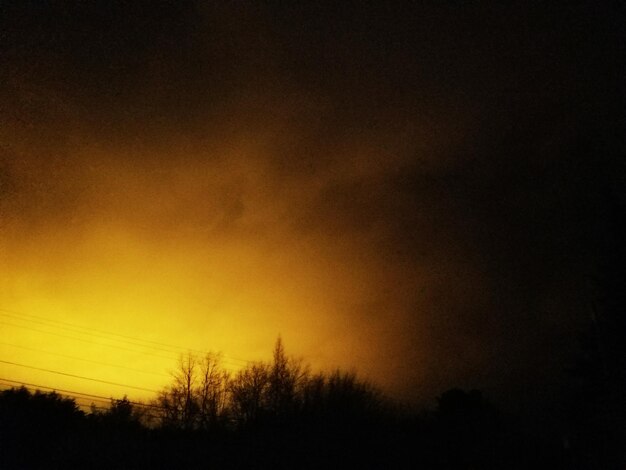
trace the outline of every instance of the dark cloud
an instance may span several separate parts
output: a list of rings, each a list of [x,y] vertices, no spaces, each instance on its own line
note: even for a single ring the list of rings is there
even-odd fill
[[[190,240],[241,239],[262,250],[280,250],[283,245],[313,244],[315,256],[330,260],[317,274],[336,280],[338,265],[356,279],[366,271],[367,299],[350,293],[351,279],[344,279],[348,291],[331,311],[346,310],[344,326],[363,349],[390,350],[389,357],[368,369],[406,395],[424,396],[456,383],[508,391],[521,381],[539,383],[563,368],[564,359],[575,344],[574,330],[588,300],[584,287],[590,267],[589,247],[595,236],[603,164],[590,142],[607,137],[617,82],[618,23],[607,7],[592,4],[573,7],[429,7],[400,2],[365,5],[360,2],[294,4],[210,2],[139,2],[4,2],[2,6],[2,60],[0,186],[5,243],[16,248],[15,234],[49,232],[69,226],[80,232],[95,224],[120,224],[148,239],[169,238]],[[312,344],[340,343],[342,334],[321,328]],[[377,354],[354,351],[354,358],[370,360]],[[302,353],[325,355],[312,347]]]

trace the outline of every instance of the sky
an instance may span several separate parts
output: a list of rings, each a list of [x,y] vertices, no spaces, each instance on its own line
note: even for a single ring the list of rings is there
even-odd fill
[[[146,396],[150,392],[29,369],[25,365],[153,390],[166,384],[178,352],[187,348],[223,352],[226,366],[235,369],[250,360],[268,360],[278,334],[289,352],[320,370],[353,369],[401,400],[428,401],[450,387],[479,388],[495,399],[547,396],[557,389],[579,346],[577,335],[591,313],[595,251],[603,232],[602,195],[617,167],[606,143],[615,137],[623,46],[620,8],[583,2],[567,8],[550,5],[478,6],[398,2],[90,1],[5,1],[0,3],[0,356],[0,378],[94,393]]]

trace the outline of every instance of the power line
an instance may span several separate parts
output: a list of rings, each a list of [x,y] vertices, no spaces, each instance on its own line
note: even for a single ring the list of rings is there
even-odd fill
[[[121,365],[102,362],[78,357],[40,349],[19,345],[4,342],[0,342],[0,345],[8,346],[40,353],[57,356],[79,361],[87,362],[100,365],[118,368],[140,373],[162,376],[163,377],[170,377],[169,375],[161,373],[132,368]]]
[[[66,325],[75,328],[92,331],[99,333],[102,335],[114,336],[144,343],[148,343],[169,348],[169,350],[154,348],[160,350],[168,352],[178,352],[170,350],[172,349],[185,352],[190,351],[205,354],[211,351],[191,348],[155,341],[145,339],[113,332],[85,326],[59,320],[54,320],[30,314],[2,308],[0,308],[0,311],[5,312],[14,316],[16,315],[33,318],[50,323],[57,323],[61,325]],[[246,359],[242,359],[231,355],[223,355],[226,357],[234,361],[238,361],[244,363],[249,363],[250,361]],[[134,343],[129,343],[138,346],[152,347],[145,345],[141,345]]]
[[[148,343],[173,349],[187,350],[188,349],[181,346],[170,345],[165,343],[158,342],[112,332],[62,321],[58,320],[49,319],[34,315],[1,308],[0,311],[7,313],[3,314],[13,316],[18,315],[22,317],[28,317],[50,323],[54,323],[67,326],[96,332],[102,335],[114,336],[126,339]]]
[[[181,352],[193,352],[205,354],[211,353],[209,351],[182,347],[134,337],[101,330],[84,326],[56,320],[46,319],[42,317],[6,309],[0,308],[1,315],[7,317],[17,319],[76,333],[90,336],[110,341],[115,341],[144,348],[148,348],[167,353],[175,354],[177,358]],[[244,364],[250,363],[251,361],[228,355],[220,354],[223,360],[237,366],[242,366],[236,362]],[[117,336],[123,338],[131,339],[136,342],[107,337],[102,335]],[[103,343],[96,343],[120,349],[130,350],[129,349]],[[146,344],[136,343],[139,342],[155,344],[171,349],[166,349]],[[91,330],[100,334],[92,333],[79,330]],[[11,326],[26,327],[19,325],[4,323]],[[56,324],[71,326],[71,328],[55,325]],[[57,333],[45,332],[45,333],[60,335]],[[78,339],[73,337],[68,337],[72,339]],[[43,330],[34,330],[41,332]],[[87,341],[82,338],[81,341]],[[149,353],[144,354],[155,355]]]
[[[81,397],[66,392],[61,395],[72,399],[78,408],[84,411],[111,411],[111,406],[98,406],[93,402],[106,403],[110,405],[110,400],[95,398]],[[54,392],[61,391],[63,390],[42,386],[35,386],[38,388],[27,387],[26,385],[34,385],[6,379],[0,379],[0,382],[6,381],[18,384],[31,391],[39,391],[40,388],[46,388],[51,390]],[[152,405],[126,400],[131,404],[143,407],[162,409],[162,408],[156,405]],[[161,416],[149,413],[142,409],[141,416],[160,420]],[[10,388],[4,389],[6,390],[15,389],[15,386],[8,383],[2,383],[0,384]],[[82,403],[76,400],[91,400],[91,403]],[[76,394],[89,395],[78,392],[72,392]]]
[[[107,411],[111,411],[111,401],[109,400],[94,398],[82,397],[66,393],[61,395],[73,400],[80,407],[90,408],[90,410],[95,409]],[[158,410],[163,409],[155,405],[144,404],[127,400],[127,402],[140,407],[145,407],[141,415],[159,419],[160,416],[148,413],[145,412],[145,408],[154,408]],[[27,387],[21,384],[25,388],[32,391],[39,391],[39,388]],[[109,406],[104,407],[95,405],[96,401],[98,403],[108,404]],[[82,403],[76,400],[91,400],[91,403]],[[5,386],[15,389],[15,385],[4,383]],[[53,389],[52,392],[57,392],[58,390]],[[45,387],[50,389],[50,387]]]
[[[83,392],[76,391],[64,389],[37,384],[20,381],[13,380],[0,377],[0,381],[21,385],[28,387],[34,387],[37,389],[45,389],[57,392],[61,392],[65,394],[78,395],[83,396],[87,399],[88,398],[92,398],[105,400],[108,402],[115,399],[111,397],[106,397],[102,395],[91,394]],[[160,409],[164,408],[158,405],[157,405],[133,401],[127,399],[128,402],[134,405],[145,407]]]
[[[55,336],[74,340],[98,346],[104,346],[112,348],[136,353],[164,359],[173,360],[173,357],[167,357],[143,351],[140,351],[109,344],[99,343],[58,333],[46,331],[22,325],[18,325],[1,321],[0,320],[0,325],[4,325],[28,330]],[[221,367],[232,372],[234,369],[223,366]],[[167,374],[158,374],[167,377]],[[19,348],[24,346],[15,346]],[[149,372],[152,373],[157,374],[156,372]],[[141,372],[147,372],[146,370]]]
[[[160,348],[153,346],[149,346],[142,344],[114,338],[108,338],[100,334],[91,333],[87,331],[82,331],[76,328],[71,328],[50,324],[48,323],[56,323],[49,320],[44,321],[22,318],[19,316],[12,314],[4,313],[0,313],[0,316],[4,316],[23,321],[27,321],[38,324],[71,332],[107,340],[110,341],[115,341],[141,347],[148,347],[152,349],[168,353],[176,353],[176,351]]]
[[[130,388],[138,390],[151,392],[155,393],[159,393],[157,390],[149,389],[142,387],[135,386],[97,379],[58,371],[22,364],[16,363],[10,361],[0,360],[0,363],[4,363],[7,364],[46,372],[70,377],[85,380],[123,387]]]
[[[59,396],[71,398],[75,400],[90,400],[94,402],[105,403],[110,403],[110,400],[95,398],[83,397],[66,393],[58,393]],[[16,389],[16,385],[6,382],[0,380],[0,386],[8,387],[3,390]],[[28,387],[18,382],[19,385],[27,390],[42,391],[38,388]],[[57,393],[57,390],[52,390],[46,393]]]
[[[125,351],[169,360],[175,360],[179,358],[173,356],[169,357],[144,351],[137,350],[109,344],[96,342],[59,333],[42,330],[23,325],[18,325],[11,323],[0,321],[0,325],[3,325],[27,330],[73,340],[98,346],[102,346]],[[225,369],[229,368],[224,367]]]
[[[72,396],[74,395],[62,394],[66,398],[70,398],[74,402],[78,409],[85,412],[92,412],[95,410],[100,411],[111,412],[111,406],[99,406],[95,404],[95,402],[102,403],[110,403],[104,400],[93,400],[89,403],[82,403],[76,400],[88,400],[88,398],[80,397]],[[161,419],[161,416],[141,411],[141,417],[145,417],[157,419]],[[4,389],[4,391],[15,389],[15,386],[8,384],[0,384],[9,387]],[[29,387],[23,387],[31,391],[38,391],[38,389],[34,389]]]
[[[67,399],[71,399],[79,409],[92,411],[95,410],[100,410],[107,411],[111,409],[104,406],[99,406],[94,403],[101,403],[106,404],[111,402],[106,400],[89,398],[85,397],[75,396],[68,394],[58,394]],[[5,390],[11,390],[15,389],[15,385],[13,385],[6,383],[0,383],[0,385],[6,386]],[[30,391],[38,391],[40,390],[27,387],[21,385],[25,388]],[[86,400],[90,402],[88,403],[81,402]]]
[[[141,351],[110,344],[96,342],[84,339],[53,332],[38,329],[22,325],[18,325],[6,322],[0,321],[0,325],[4,325],[19,328],[26,329],[32,331],[64,338],[82,342],[98,346],[103,346],[135,353],[142,354],[169,360],[176,359],[172,356],[169,357],[144,351]]]

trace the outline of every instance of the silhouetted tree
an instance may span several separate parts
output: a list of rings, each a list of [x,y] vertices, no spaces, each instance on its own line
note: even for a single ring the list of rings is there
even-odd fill
[[[273,360],[269,372],[269,383],[267,389],[267,401],[268,411],[276,417],[294,413],[298,405],[300,392],[307,375],[306,371],[302,366],[300,362],[288,357],[285,352],[284,346],[280,335],[276,341],[273,353]]]
[[[80,447],[73,443],[80,441],[83,421],[85,416],[72,399],[64,397],[54,392],[45,393],[38,391],[31,393],[25,387],[0,392],[0,468],[42,468],[45,461],[49,467],[56,467],[59,461],[72,461],[80,451]]]
[[[106,411],[94,413],[98,415],[106,422],[114,426],[128,426],[139,427],[145,414],[143,410],[131,403],[127,396],[122,397],[124,398],[118,399],[112,398],[110,407]]]
[[[326,400],[329,407],[334,410],[341,410],[346,411],[353,408],[359,408],[364,405],[369,397],[369,389],[366,384],[358,381],[355,373],[342,372],[336,369],[328,378],[326,382],[327,394]]]
[[[219,354],[209,353],[201,358],[189,353],[180,357],[178,369],[173,373],[173,384],[161,392],[156,403],[161,408],[162,421],[165,426],[190,430],[195,429],[206,429],[213,428],[223,421],[227,412],[228,400],[227,396],[229,375],[220,365],[221,358]]]
[[[308,375],[303,382],[301,389],[300,402],[301,409],[304,415],[308,417],[319,417],[325,408],[326,390],[327,380],[324,374],[319,373],[314,375]]]
[[[270,385],[270,369],[267,364],[257,362],[248,364],[246,368],[237,372],[231,381],[229,387],[231,395],[231,409],[233,418],[239,426],[245,426],[257,423],[264,413],[266,404],[267,391]]]
[[[229,373],[221,368],[221,355],[213,353],[207,353],[200,364],[200,383],[196,391],[198,403],[200,423],[199,424],[202,429],[211,429],[223,425],[228,411],[229,399],[228,395]]]
[[[180,357],[178,369],[173,374],[173,384],[161,393],[158,399],[158,403],[163,411],[163,421],[166,426],[180,427],[184,429],[192,429],[196,426],[196,422],[199,411],[199,407],[194,395],[194,389],[197,378],[197,360],[195,356],[190,353]]]

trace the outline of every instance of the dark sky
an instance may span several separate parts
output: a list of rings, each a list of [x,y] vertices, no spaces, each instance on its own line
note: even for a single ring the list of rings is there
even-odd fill
[[[593,298],[594,254],[603,234],[603,195],[618,167],[613,142],[618,137],[623,50],[623,7],[585,1],[570,7],[524,2],[516,6],[419,5],[414,2],[2,1],[0,5],[0,242],[2,270],[1,306],[55,316],[69,305],[75,314],[61,317],[100,326],[103,294],[74,300],[87,284],[100,293],[114,287],[120,316],[171,327],[178,342],[200,341],[184,329],[209,325],[221,339],[214,341],[228,352],[251,358],[280,332],[288,348],[321,367],[354,367],[404,399],[429,399],[450,386],[479,387],[496,397],[540,395],[558,385],[577,347],[577,332],[587,319]],[[160,313],[140,300],[166,284],[186,298],[167,304]],[[129,279],[145,278],[143,289],[128,290]],[[156,269],[162,277],[139,270],[138,264]]]

